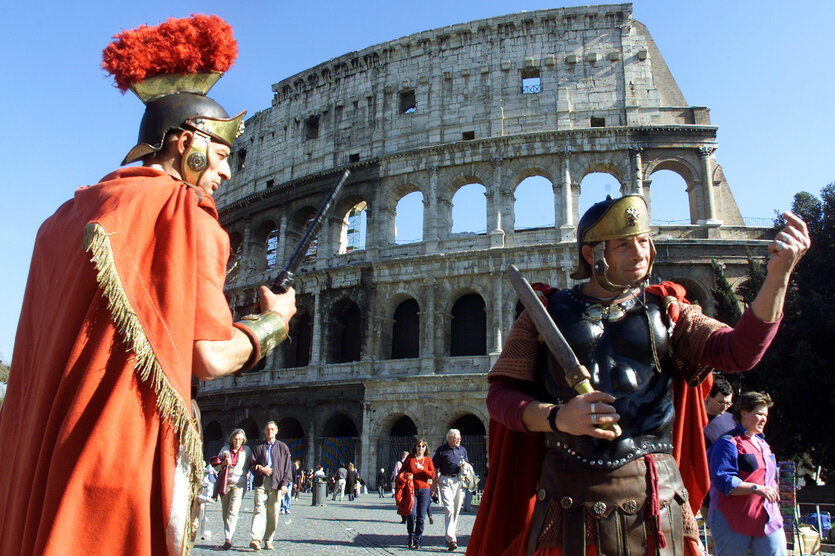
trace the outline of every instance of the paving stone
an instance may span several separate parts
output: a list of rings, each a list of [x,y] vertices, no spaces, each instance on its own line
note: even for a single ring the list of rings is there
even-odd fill
[[[311,493],[302,493],[299,500],[294,500],[289,515],[281,515],[272,551],[261,549],[260,554],[296,554],[306,556],[392,554],[416,554],[406,548],[406,527],[396,513],[395,504],[390,492],[383,500],[373,491],[352,501],[334,502],[328,499],[325,506],[311,506]],[[221,549],[224,540],[220,501],[207,505],[208,529],[211,533],[211,539],[197,539],[194,554],[198,556],[217,555],[218,552],[231,554],[255,551],[249,547],[250,539],[249,533],[252,520],[253,492],[249,492],[244,497],[239,514],[238,527],[232,540],[233,546],[228,552]],[[444,522],[443,507],[433,503],[432,508],[434,525],[427,522],[420,552],[448,553],[444,537]],[[475,518],[475,513],[461,514],[459,521],[458,554],[465,552]]]

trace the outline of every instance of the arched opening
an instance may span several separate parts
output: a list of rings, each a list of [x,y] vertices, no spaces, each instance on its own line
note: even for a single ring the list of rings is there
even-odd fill
[[[271,230],[266,238],[266,243],[265,247],[266,251],[266,265],[267,269],[271,269],[276,266],[277,262],[278,252],[277,254],[279,235],[278,230]]]
[[[392,471],[394,463],[400,460],[402,453],[411,451],[417,437],[417,428],[413,420],[405,415],[403,415],[393,423],[388,435],[381,434],[378,444],[378,448],[377,469],[382,468]]]
[[[260,429],[254,419],[250,418],[246,418],[237,425],[237,428],[243,429],[247,438],[246,444],[251,447],[255,445],[258,441],[260,432]]]
[[[272,268],[276,263],[278,239],[278,227],[275,222],[268,220],[260,224],[254,231],[254,240],[251,244],[251,255],[256,270],[262,270]]]
[[[204,458],[207,460],[218,453],[225,442],[221,425],[216,421],[212,421],[204,426],[204,442],[203,446],[204,450]]]
[[[581,216],[593,205],[598,202],[605,200],[608,195],[617,198],[621,196],[621,186],[617,179],[612,175],[608,173],[598,172],[593,172],[586,175],[582,180],[580,186],[580,192],[578,206],[578,223]]]
[[[303,462],[306,454],[306,443],[304,440],[304,431],[302,425],[297,419],[291,417],[287,417],[280,420],[277,425],[278,429],[278,438],[287,445],[291,453],[292,459],[299,459]]]
[[[419,309],[417,301],[413,299],[407,299],[398,305],[394,313],[394,319],[392,335],[392,346],[391,359],[415,358],[419,356],[420,334]]]
[[[484,425],[480,419],[475,415],[471,414],[467,414],[460,417],[454,421],[451,427],[459,430],[462,437],[461,445],[466,448],[470,462],[479,476],[484,478],[487,467],[486,433]]]
[[[423,194],[419,191],[414,191],[402,197],[398,202],[396,206],[395,223],[395,244],[405,244],[423,241],[423,221],[424,213]]]
[[[307,206],[297,211],[292,218],[286,230],[285,237],[286,244],[295,246],[300,240],[317,213],[315,208]],[[302,263],[302,265],[308,265],[313,263],[316,259],[318,251],[318,243],[319,235],[314,237],[305,253]]]
[[[339,253],[344,254],[351,253],[355,251],[364,250],[366,246],[367,212],[367,204],[364,200],[351,207],[344,217],[341,230]]]
[[[482,297],[476,293],[470,293],[460,297],[453,306],[452,311],[450,338],[451,338],[450,352],[451,356],[486,355],[486,316],[485,303]]]
[[[687,182],[681,175],[671,169],[658,169],[651,174],[651,182],[649,188],[649,195],[651,200],[652,220],[654,225],[684,225],[691,224],[691,215]]]
[[[478,183],[471,183],[458,188],[452,199],[452,233],[461,233],[465,232],[476,233],[486,233],[486,188]]]
[[[290,322],[290,326],[289,335],[292,341],[283,343],[284,355],[284,364],[286,368],[306,367],[310,363],[312,345],[312,336],[313,330],[311,313],[304,309],[300,309]]]
[[[516,188],[514,194],[514,229],[519,230],[554,227],[555,223],[554,200],[553,186],[549,180],[541,176],[531,176],[521,181]]]
[[[351,462],[357,463],[355,459],[356,455],[356,445],[359,435],[357,428],[350,416],[342,413],[334,415],[327,420],[323,428],[321,458],[323,467],[333,470],[344,464]]]
[[[227,280],[235,280],[239,274],[242,261],[242,253],[243,239],[240,233],[236,232],[231,232],[229,235],[230,247],[230,256],[227,265]]]
[[[362,326],[361,311],[355,302],[346,299],[336,304],[331,311],[331,319],[328,324],[327,363],[343,363],[357,361],[361,359]]]

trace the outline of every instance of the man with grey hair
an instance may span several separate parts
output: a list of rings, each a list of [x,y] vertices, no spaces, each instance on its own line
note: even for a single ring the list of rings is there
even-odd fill
[[[264,427],[265,441],[257,445],[252,452],[250,468],[253,474],[255,488],[253,516],[250,535],[251,539],[250,547],[259,551],[263,542],[264,548],[273,549],[273,539],[277,526],[280,505],[283,497],[288,496],[293,477],[291,454],[287,445],[277,439],[277,426],[275,421],[268,421]]]
[[[446,438],[447,442],[437,448],[433,460],[437,475],[437,482],[441,505],[443,506],[445,515],[445,534],[448,550],[453,551],[458,548],[456,530],[464,495],[464,490],[458,476],[462,462],[469,463],[466,449],[461,446],[461,434],[459,430],[452,428],[447,433]]]

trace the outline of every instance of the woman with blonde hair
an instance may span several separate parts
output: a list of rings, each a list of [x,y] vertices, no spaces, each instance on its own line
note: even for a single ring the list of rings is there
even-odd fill
[[[221,548],[228,550],[232,546],[231,541],[235,531],[242,498],[245,491],[250,460],[252,455],[249,447],[245,445],[247,440],[245,432],[238,427],[230,434],[228,444],[224,445],[217,456],[212,458],[210,462],[219,472],[218,482],[220,486],[216,489],[215,496],[221,495],[222,514],[224,523],[225,541]]]

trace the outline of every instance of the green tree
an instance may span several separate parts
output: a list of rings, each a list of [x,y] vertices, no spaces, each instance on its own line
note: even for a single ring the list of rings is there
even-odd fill
[[[807,451],[824,469],[835,470],[835,436],[828,432],[835,409],[835,374],[833,370],[835,331],[835,260],[832,255],[835,244],[835,182],[824,187],[819,198],[803,191],[795,195],[792,210],[807,222],[813,246],[794,270],[787,292],[783,318],[779,331],[763,359],[754,370],[741,376],[743,390],[762,390],[770,393],[776,404],[770,413],[767,436],[778,458],[795,458]],[[761,262],[750,258],[747,285],[740,292],[744,300],[750,302],[764,276]]]
[[[710,290],[716,302],[716,318],[721,321],[732,326],[735,326],[742,314],[737,297],[731,285],[726,278],[724,271],[724,265],[720,263],[716,259],[712,259],[711,264],[716,286]]]

